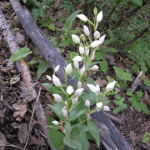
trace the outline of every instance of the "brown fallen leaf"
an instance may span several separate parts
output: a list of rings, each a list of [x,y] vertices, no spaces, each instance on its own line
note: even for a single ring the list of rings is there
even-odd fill
[[[26,143],[26,142],[28,135],[27,123],[21,123],[18,129],[18,133],[19,141],[22,143]]]
[[[146,90],[145,90],[142,97],[142,102],[143,102],[150,105],[150,101],[149,96]]]
[[[21,121],[21,120],[24,116],[27,110],[27,104],[13,104],[13,108],[16,110],[13,115],[14,117],[18,117],[16,119],[17,121]]]
[[[28,145],[41,145],[46,146],[45,139],[42,137],[37,138],[34,134],[32,137],[31,135],[29,141]]]
[[[132,85],[132,94],[136,89],[141,80],[140,77],[142,76],[143,72],[141,71],[134,81]]]
[[[108,82],[104,79],[102,79],[99,77],[95,82],[95,86],[97,84],[101,87],[105,86]]]

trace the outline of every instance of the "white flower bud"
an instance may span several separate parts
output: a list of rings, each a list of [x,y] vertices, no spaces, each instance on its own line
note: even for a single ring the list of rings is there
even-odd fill
[[[104,111],[110,111],[109,107],[108,106],[104,106]]]
[[[105,39],[106,34],[105,36],[104,34],[101,38],[100,36],[99,42],[100,40],[100,45],[103,44],[103,43]]]
[[[97,105],[96,103],[97,109],[101,109],[103,104],[102,102],[98,102]]]
[[[99,69],[100,68],[96,65],[94,65],[91,69],[94,71]]]
[[[77,70],[79,68],[79,64],[78,61],[74,61],[74,66]]]
[[[56,66],[54,71],[57,72],[59,69],[60,65]]]
[[[82,57],[80,56],[75,56],[73,59],[73,61],[78,61],[78,62],[82,61]]]
[[[90,107],[90,101],[88,100],[85,101],[85,106],[88,107]]]
[[[70,96],[74,91],[74,90],[72,86],[68,86],[66,90],[66,91]]]
[[[48,75],[46,75],[47,79],[50,81],[53,79]]]
[[[81,89],[77,89],[75,92],[75,95],[78,97],[81,95],[84,89],[83,88],[79,88]]]
[[[68,111],[66,109],[62,109],[62,115],[65,117],[69,116],[68,115]]]
[[[79,19],[85,22],[89,19],[83,14],[78,14],[80,15],[76,15]]]
[[[99,31],[95,31],[94,36],[96,39],[100,38],[100,32]]]
[[[75,44],[79,44],[80,42],[80,40],[78,36],[74,34],[72,35],[72,39]]]
[[[62,97],[60,95],[56,94],[52,94],[57,102],[62,102]]]
[[[67,65],[65,71],[66,75],[69,75],[72,71],[72,67],[71,63]]]
[[[82,76],[84,74],[85,70],[85,65],[83,65],[83,66],[80,70],[80,75]]]
[[[96,86],[96,95],[100,94],[97,92],[100,92],[100,88],[98,84]]]
[[[80,36],[81,40],[85,41],[85,37],[84,34],[81,34]]]
[[[88,50],[86,46],[86,56],[90,55],[89,54],[89,48]]]
[[[103,18],[103,13],[104,12],[100,11],[97,16],[97,20],[96,18],[97,22],[100,22]]]
[[[113,89],[115,86],[116,81],[114,81],[110,83],[106,86],[106,91],[109,91],[113,90]]]
[[[87,26],[85,25],[83,25],[84,30],[83,28],[84,32],[84,34],[87,36],[91,35],[90,34],[90,32]]]
[[[54,85],[58,87],[62,86],[61,85],[61,83],[59,79],[59,78],[54,75],[52,75]]]
[[[79,48],[79,52],[80,54],[84,54],[84,46],[83,48],[80,44]]]
[[[59,122],[55,120],[56,121],[52,121],[52,122],[54,125],[58,125],[59,123]]]
[[[94,60],[95,58],[95,50],[92,54],[91,60]]]
[[[82,84],[81,81],[77,81],[79,82],[77,84],[78,88],[82,88]]]
[[[96,40],[94,41],[89,45],[93,48],[95,48],[101,44],[101,41],[100,40]]]
[[[72,104],[76,104],[78,101],[78,97],[77,97],[73,99],[72,100]]]
[[[87,84],[87,85],[92,92],[95,93],[97,92],[97,90],[95,86],[91,84]]]

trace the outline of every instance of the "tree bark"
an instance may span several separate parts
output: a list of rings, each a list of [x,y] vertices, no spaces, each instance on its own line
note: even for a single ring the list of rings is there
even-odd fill
[[[24,29],[35,45],[39,50],[47,61],[51,68],[54,70],[54,68],[58,65],[60,65],[60,68],[58,72],[57,71],[57,76],[60,78],[61,82],[64,82],[64,77],[65,71],[64,66],[65,68],[67,64],[65,60],[62,56],[53,46],[50,42],[41,31],[37,25],[36,25],[27,9],[23,9],[19,3],[18,0],[10,0],[12,6]],[[115,126],[108,118],[104,113],[105,112],[101,111],[98,113],[92,114],[91,116],[93,120],[96,124],[98,126],[101,138],[101,141],[107,150],[134,150],[121,134]],[[68,77],[67,81],[68,85],[73,85],[75,82],[75,80],[72,80],[71,77]],[[87,92],[87,90],[85,87],[85,91]]]

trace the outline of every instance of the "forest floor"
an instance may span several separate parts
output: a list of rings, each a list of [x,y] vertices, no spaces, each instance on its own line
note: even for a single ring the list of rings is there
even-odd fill
[[[23,149],[24,145],[26,144],[26,140],[28,133],[28,127],[30,120],[31,116],[32,108],[30,103],[27,104],[27,108],[21,103],[24,97],[22,88],[21,76],[18,72],[14,62],[10,68],[10,64],[9,59],[11,55],[9,48],[4,38],[0,33],[0,98],[1,96],[0,105],[0,150],[6,149],[11,150]],[[142,139],[145,132],[150,132],[150,117],[144,113],[136,111],[129,102],[129,101],[124,100],[128,107],[122,111],[121,110],[118,114],[114,114],[111,112],[108,113],[116,118],[112,121],[116,126],[121,133],[135,150],[146,150],[150,149],[150,142],[143,143]],[[13,33],[20,46],[20,47],[27,46],[32,50],[32,54],[26,57],[24,61],[29,62],[32,60],[38,60],[39,63],[42,59],[42,56],[38,50],[27,36],[19,20],[14,16],[16,16],[12,8],[9,10],[5,7],[10,3],[5,1],[4,2],[0,2],[0,6],[7,20],[10,25],[11,29],[13,29]],[[40,100],[45,112],[49,116],[53,115],[50,110],[49,106],[46,105],[49,104],[54,100],[51,95],[41,84],[49,82],[46,77],[47,74],[52,76],[52,70],[49,68],[38,80],[36,75],[37,73],[37,67],[38,63],[32,65],[30,65],[29,68],[36,91],[38,92],[41,87]],[[38,126],[39,122],[38,123],[34,117],[32,131],[30,135],[28,144],[27,149],[45,150],[49,148]],[[100,85],[101,87],[106,85],[107,83],[106,75],[101,72],[94,74],[88,73],[94,79],[96,83]],[[115,55],[107,55],[114,60],[117,65],[124,64],[127,62],[121,56],[115,57]],[[43,32],[47,37],[53,36],[57,38],[57,36],[53,32],[48,29],[39,26]],[[114,77],[111,66],[107,72],[107,76]],[[90,150],[98,149],[95,143],[91,142]],[[120,95],[126,99],[125,94],[120,88],[118,91]],[[116,106],[114,103],[110,103],[109,106],[112,111]],[[64,57],[68,57],[70,53],[66,51],[62,53]],[[18,114],[26,114],[22,117],[18,117]],[[57,15],[61,15],[61,13],[57,11]],[[3,146],[3,142],[7,142],[7,144]],[[105,149],[102,145],[99,149]],[[55,41],[60,42],[59,39]],[[2,102],[5,101],[6,103]],[[144,95],[143,98],[144,101]]]

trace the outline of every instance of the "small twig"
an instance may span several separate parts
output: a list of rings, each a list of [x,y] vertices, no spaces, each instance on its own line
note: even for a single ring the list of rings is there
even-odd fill
[[[144,34],[145,34],[150,26],[150,23],[148,26],[143,29],[140,33],[133,38],[127,41],[121,45],[120,44],[119,49],[121,49],[125,46],[135,41],[139,38]]]
[[[0,147],[3,146],[7,146],[17,148],[22,150],[24,149],[18,146],[7,143],[1,144],[0,142]]]
[[[24,150],[25,150],[28,143],[30,134],[32,129],[32,122],[35,110],[37,102],[38,102],[41,91],[41,89],[40,87],[38,94],[38,95],[34,104],[34,105],[31,117],[29,124],[29,130],[27,139],[26,143],[24,147]]]

